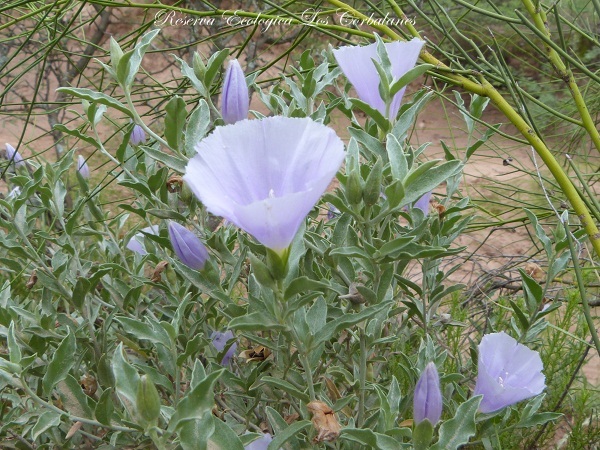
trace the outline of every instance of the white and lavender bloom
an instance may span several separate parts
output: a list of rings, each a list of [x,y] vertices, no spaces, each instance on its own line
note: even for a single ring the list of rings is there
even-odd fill
[[[530,349],[505,333],[501,332],[489,334],[484,336],[479,346],[478,373],[474,395],[483,395],[479,410],[484,413],[488,413],[496,411],[520,401],[540,394],[545,389],[545,377],[542,373],[543,365],[539,353]]]
[[[145,142],[146,140],[146,135],[142,127],[136,124],[132,129],[129,141],[130,145],[135,146],[140,145],[140,144]]]
[[[168,227],[169,236],[174,251],[183,263],[192,269],[199,270],[203,268],[209,256],[207,249],[197,236],[191,231],[176,222],[170,221]]]
[[[19,186],[15,186],[7,195],[7,199],[13,199],[17,197],[21,194],[21,189]]]
[[[11,162],[17,167],[23,166],[25,163],[23,158],[19,152],[11,145],[8,143],[6,143],[6,156],[7,160]]]
[[[211,338],[213,346],[217,349],[218,352],[222,352],[225,348],[228,341],[234,338],[234,333],[230,330],[223,333],[215,331],[211,334]],[[223,366],[227,366],[232,359],[237,349],[237,343],[234,342],[229,348],[223,357],[220,364]]]
[[[414,421],[416,426],[424,420],[428,420],[434,427],[440,419],[443,405],[443,401],[440,386],[440,381],[438,372],[434,363],[430,362],[426,367],[417,383],[414,394]]]
[[[426,217],[429,213],[429,208],[430,200],[432,195],[432,191],[430,191],[422,196],[420,199],[415,202],[413,207],[416,208],[420,209],[424,214]]]
[[[268,446],[273,439],[269,433],[265,433],[263,436],[251,442],[251,443],[244,447],[244,450],[267,450]]]
[[[386,116],[386,105],[379,92],[380,77],[372,60],[381,62],[377,53],[377,43],[364,46],[344,46],[332,51],[339,66],[355,89],[359,98]],[[391,64],[391,71],[395,81],[400,78],[415,66],[421,50],[425,42],[418,39],[413,39],[407,42],[397,41],[384,44]],[[389,111],[389,118],[395,118],[399,110],[405,87],[393,96]]]
[[[243,71],[237,59],[233,59],[229,63],[225,76],[222,92],[222,96],[221,111],[223,120],[227,124],[232,124],[236,122],[247,118],[249,107],[249,95],[248,88]]]
[[[189,161],[183,178],[193,192],[212,214],[221,216],[253,236],[261,243],[279,254],[283,254],[291,243],[302,222],[326,189],[339,168],[344,157],[344,144],[333,130],[308,118],[291,118],[275,116],[259,120],[244,120],[228,126],[220,127],[196,146],[197,154]]]
[[[143,228],[140,232],[135,234],[129,241],[125,247],[130,250],[143,256],[147,254],[147,251],[145,247],[144,239],[145,237],[143,233],[150,234],[159,235],[159,229],[158,225],[151,225],[153,226]]]
[[[82,177],[88,179],[90,176],[90,170],[85,158],[81,155],[78,155],[78,160],[77,169],[79,173],[80,173]]]

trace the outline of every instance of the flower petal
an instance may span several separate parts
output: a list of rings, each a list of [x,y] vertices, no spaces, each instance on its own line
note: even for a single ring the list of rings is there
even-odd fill
[[[211,213],[221,216],[249,233],[266,246],[277,251],[289,246],[301,223],[325,190],[339,168],[344,157],[343,144],[332,129],[306,118],[271,117],[261,120],[244,120],[228,126],[220,127],[196,146],[197,154],[188,164],[184,179],[194,193]]]
[[[346,46],[333,50],[333,54],[342,70],[355,89],[359,98],[385,115],[387,110],[379,92],[380,77],[372,60],[380,61],[377,52],[377,43],[364,46]],[[392,66],[391,71],[395,80],[399,79],[407,72],[415,66],[421,50],[425,42],[418,39],[413,39],[407,42],[397,41],[384,44]],[[394,97],[390,106],[389,117],[395,118],[399,110],[405,88],[402,88]]]

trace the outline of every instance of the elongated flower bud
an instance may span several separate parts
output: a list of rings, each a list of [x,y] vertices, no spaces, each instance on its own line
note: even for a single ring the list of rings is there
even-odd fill
[[[193,269],[199,270],[203,268],[209,256],[207,249],[197,236],[192,232],[178,223],[171,221],[168,226],[169,237],[173,248],[178,257],[184,264]]]
[[[90,177],[90,170],[85,159],[82,155],[78,155],[78,160],[77,169],[81,176],[86,179]]]
[[[249,94],[248,89],[243,71],[237,59],[232,59],[229,63],[225,76],[222,92],[222,98],[221,111],[223,119],[226,124],[232,124],[236,122],[247,118],[249,107]]]
[[[137,146],[146,141],[146,135],[143,129],[143,128],[138,125],[134,125],[134,126],[131,132],[129,143],[133,146]]]
[[[139,382],[136,399],[136,409],[140,420],[145,427],[156,423],[160,414],[160,408],[161,404],[158,392],[154,384],[146,375],[142,375]]]
[[[416,385],[414,396],[414,421],[416,425],[426,419],[434,426],[440,420],[443,403],[440,387],[440,382],[438,373],[435,365],[432,361],[426,367]]]
[[[20,153],[11,145],[7,143],[6,144],[6,158],[16,166],[14,167],[19,167],[24,165],[25,163]]]

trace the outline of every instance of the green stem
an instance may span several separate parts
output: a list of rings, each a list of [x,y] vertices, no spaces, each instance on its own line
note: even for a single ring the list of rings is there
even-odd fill
[[[364,424],[365,408],[366,380],[367,364],[367,360],[366,337],[363,329],[360,330],[360,335],[359,376],[359,401],[358,405],[357,428],[361,428]]]
[[[600,135],[590,114],[583,97],[575,80],[572,72],[564,63],[553,46],[549,45],[550,37],[550,32],[548,28],[548,20],[546,14],[542,8],[537,9],[531,0],[521,0],[533,20],[537,30],[545,36],[545,44],[548,59],[561,79],[567,84],[583,123],[583,126],[589,135],[598,151],[600,152]]]
[[[167,449],[163,441],[158,435],[156,428],[157,427],[155,427],[148,431],[148,435],[152,440],[154,444],[158,450],[167,450]]]
[[[578,257],[569,228],[566,222],[562,225],[564,225],[568,241],[577,281],[578,287],[580,293],[583,310],[584,315],[590,331],[592,339],[594,343],[599,356],[600,356],[600,340],[597,333],[593,319],[590,312],[590,307],[587,299],[584,282],[579,264]]]

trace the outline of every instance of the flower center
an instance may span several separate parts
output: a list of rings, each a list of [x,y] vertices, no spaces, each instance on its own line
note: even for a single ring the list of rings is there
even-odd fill
[[[508,373],[504,368],[500,376],[499,375],[497,380],[500,385],[500,386],[504,388],[505,386],[504,384],[507,377],[508,377]]]

